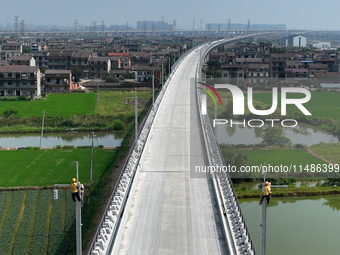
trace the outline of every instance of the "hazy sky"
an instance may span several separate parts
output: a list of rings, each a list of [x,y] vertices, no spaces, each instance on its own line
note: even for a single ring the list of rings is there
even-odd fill
[[[19,15],[19,21],[24,20],[26,24],[62,25],[72,26],[76,18],[79,24],[84,25],[92,25],[93,21],[100,25],[103,20],[105,25],[116,24],[125,24],[129,21],[129,26],[136,27],[136,21],[141,20],[151,20],[155,21],[160,20],[164,15],[164,21],[172,24],[175,18],[177,23],[177,28],[192,28],[194,18],[196,21],[196,27],[203,19],[203,27],[205,27],[205,23],[228,23],[229,17],[232,23],[242,23],[246,24],[249,18],[252,24],[286,24],[288,28],[294,28],[307,29],[311,28],[318,29],[340,29],[340,16],[338,13],[340,9],[340,1],[334,0],[325,0],[321,1],[307,0],[232,0],[128,0],[32,0],[2,0],[1,7],[0,23],[4,26],[8,23],[14,23],[14,15]]]

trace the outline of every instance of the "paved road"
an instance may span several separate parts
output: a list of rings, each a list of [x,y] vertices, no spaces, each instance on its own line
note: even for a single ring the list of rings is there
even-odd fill
[[[142,254],[148,255],[157,254],[226,254],[226,244],[217,212],[216,203],[211,180],[205,174],[192,174],[196,165],[208,165],[203,144],[198,115],[195,90],[194,77],[200,52],[196,50],[184,60],[173,77],[159,108],[156,116],[140,162],[140,173],[138,177],[135,192],[130,194],[131,206],[126,209],[118,234],[121,238],[116,239],[120,242],[115,244],[112,254],[131,254],[135,255]]]

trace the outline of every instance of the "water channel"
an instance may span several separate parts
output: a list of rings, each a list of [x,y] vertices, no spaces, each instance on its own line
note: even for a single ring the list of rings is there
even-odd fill
[[[285,198],[277,198],[273,197],[267,209],[267,254],[284,255],[297,255],[306,254],[310,255],[331,254],[340,254],[339,249],[338,241],[340,234],[339,222],[340,222],[340,195],[330,195],[328,196]],[[240,199],[241,207],[258,254],[261,254],[261,207],[259,204],[259,199]]]
[[[70,133],[47,133],[43,135],[42,146],[48,148],[52,148],[57,145],[63,145],[84,146],[91,145],[91,132],[82,133],[75,132]],[[1,148],[10,148],[31,146],[34,147],[39,147],[40,141],[40,134],[35,133],[33,134],[19,134],[15,135],[11,134],[0,134],[0,144]],[[101,145],[105,147],[117,147],[121,145],[122,139],[119,133],[105,132],[95,132],[94,146]]]
[[[338,225],[340,221],[340,195],[326,195],[328,196],[306,197],[272,198],[267,213],[267,254],[284,255],[297,255],[306,254],[310,255],[331,254],[340,254],[338,245],[337,245],[340,234],[340,229]],[[322,142],[327,143],[332,143],[339,142],[338,138],[314,126],[299,123],[298,127],[292,128],[283,128],[285,136],[291,140],[293,144],[302,144],[308,146]],[[229,127],[220,124],[217,128],[217,138],[219,143],[238,144],[261,144],[264,128],[234,127]],[[261,237],[262,231],[260,226],[262,217],[261,210],[259,199],[240,199],[240,204],[253,240],[258,254],[261,254]],[[303,185],[311,187],[324,182],[323,180],[313,181],[298,180],[295,184],[296,187]],[[251,184],[251,189],[257,189],[259,185]],[[259,196],[261,192],[259,189]]]
[[[322,142],[327,143],[339,142],[339,139],[331,134],[314,126],[311,126],[300,122],[296,128],[283,128],[286,137],[287,137],[295,144],[302,144],[309,146]],[[258,128],[242,127],[238,126],[230,127],[226,125],[217,125],[217,137],[219,143],[240,144],[258,144],[262,142],[262,136],[264,128]],[[78,132],[73,132],[71,133],[46,133],[43,137],[42,146],[48,148],[52,148],[57,145],[71,145],[78,146],[91,145],[90,132],[86,133]],[[0,134],[0,146],[3,148],[7,148],[33,146],[39,146],[40,142],[40,134],[36,133],[32,134]],[[102,132],[96,133],[95,145],[103,145],[106,147],[119,147],[122,141],[118,133]]]
[[[237,126],[230,127],[229,125],[216,125],[217,131],[217,137],[219,144],[224,143],[237,145],[238,144],[260,144],[262,141],[262,135],[265,127],[257,128]],[[322,142],[327,143],[332,143],[339,142],[339,139],[331,134],[321,129],[314,126],[308,125],[303,123],[299,123],[296,127],[292,128],[282,128],[284,132],[285,136],[291,140],[293,144],[302,144],[308,146]]]

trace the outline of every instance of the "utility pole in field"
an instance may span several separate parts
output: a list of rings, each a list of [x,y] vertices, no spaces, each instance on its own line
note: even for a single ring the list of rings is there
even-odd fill
[[[95,132],[92,132],[91,141],[92,139],[91,154],[91,160],[90,175],[90,182],[92,182],[93,170],[94,153],[94,138],[96,137],[94,133]]]
[[[40,141],[39,150],[43,149],[42,148],[42,144],[43,134],[44,125],[45,113],[46,113],[45,110],[45,108],[43,112],[42,125],[41,132]]]
[[[261,195],[262,207],[262,225],[261,223],[262,230],[262,234],[261,255],[266,255],[266,230],[267,212],[267,199],[262,199],[262,196],[265,190],[266,181],[265,170],[264,173],[264,183],[262,183],[262,191]],[[288,188],[288,185],[272,185],[267,183],[267,185],[270,185],[270,188]],[[265,161],[264,166],[266,166],[267,162],[266,163]]]

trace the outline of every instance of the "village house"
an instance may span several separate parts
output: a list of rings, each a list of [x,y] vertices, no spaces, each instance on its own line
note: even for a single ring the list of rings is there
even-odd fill
[[[64,93],[69,92],[71,91],[72,79],[72,75],[71,70],[47,70],[45,71],[44,86],[44,91],[50,93]]]
[[[41,88],[40,69],[34,66],[14,65],[8,65],[6,66],[0,66],[0,96],[20,96],[24,95],[30,97],[41,97]]]
[[[14,57],[10,60],[10,64],[13,65],[21,65],[32,66],[36,66],[36,61],[34,57],[32,56],[16,56]]]

